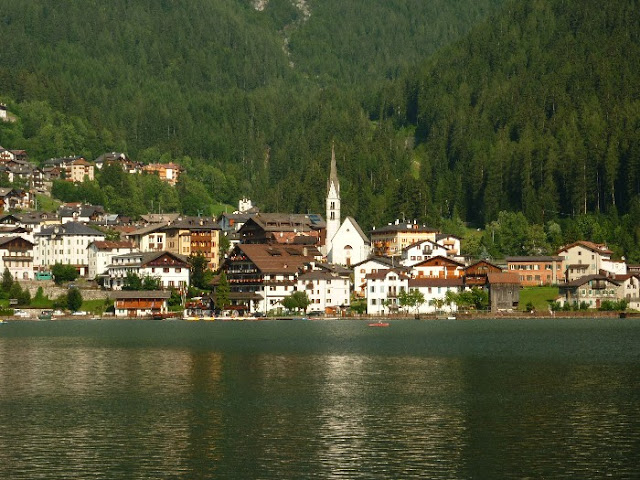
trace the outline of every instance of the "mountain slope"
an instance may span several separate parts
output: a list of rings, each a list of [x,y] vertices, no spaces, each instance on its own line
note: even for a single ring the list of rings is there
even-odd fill
[[[463,217],[481,223],[495,219],[500,209],[522,210],[531,221],[542,222],[555,217],[591,212],[626,212],[640,195],[640,32],[640,3],[634,0],[618,1],[605,5],[597,1],[539,0],[532,2],[511,2],[505,9],[454,46],[443,50],[419,70],[397,82],[396,88],[381,98],[379,105],[383,115],[392,116],[398,126],[413,125],[416,129],[417,146],[416,157],[422,168],[422,179],[436,195],[433,202],[454,205]]]

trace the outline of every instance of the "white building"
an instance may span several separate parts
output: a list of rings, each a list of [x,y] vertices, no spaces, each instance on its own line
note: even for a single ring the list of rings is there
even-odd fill
[[[343,307],[350,305],[350,301],[351,283],[348,271],[341,272],[326,270],[313,270],[302,274],[297,278],[296,287],[298,291],[302,291],[306,293],[311,302],[307,310],[309,312],[316,311],[326,313],[334,313],[338,311]]]
[[[403,290],[408,291],[409,276],[404,271],[397,269],[389,269],[366,275],[367,314],[378,315],[397,312],[399,308],[398,296]]]
[[[75,266],[83,277],[88,271],[88,245],[94,242],[104,240],[106,234],[76,222],[70,222],[62,225],[55,225],[42,228],[35,236],[36,243],[34,259],[34,267],[39,268],[52,266],[57,263]]]
[[[612,251],[607,248],[606,245],[585,241],[579,241],[564,247],[558,251],[558,255],[564,257],[567,274],[566,280],[569,282],[588,275],[598,275],[601,269],[607,266],[610,268]]]
[[[408,283],[409,291],[416,290],[422,294],[425,302],[418,306],[417,311],[407,313],[436,313],[439,311],[453,312],[457,310],[457,306],[454,304],[446,305],[446,296],[448,291],[458,293],[464,289],[463,278],[411,278]],[[439,307],[437,303],[443,303]]]
[[[138,250],[130,242],[116,241],[97,241],[91,243],[88,247],[88,278],[93,279],[99,276],[107,273],[108,267],[112,262],[113,257],[133,252]]]
[[[327,257],[329,262],[337,265],[350,266],[361,262],[369,257],[371,249],[369,240],[353,217],[346,217],[344,221],[334,236],[331,242]]]
[[[402,251],[400,263],[405,266],[410,267],[435,256],[447,256],[448,250],[444,246],[429,240],[423,240],[412,244],[402,249]]]
[[[134,274],[141,278],[154,277],[159,279],[161,287],[165,289],[183,289],[188,287],[190,278],[189,264],[184,256],[166,252],[135,252],[112,257],[112,263],[108,268],[108,278],[105,283],[113,290],[121,290],[129,273]]]
[[[366,297],[366,276],[371,273],[375,273],[380,271],[384,271],[392,268],[401,267],[397,260],[387,257],[372,257],[353,265],[353,279],[354,293],[361,297]],[[406,274],[408,274],[409,270],[404,268]]]

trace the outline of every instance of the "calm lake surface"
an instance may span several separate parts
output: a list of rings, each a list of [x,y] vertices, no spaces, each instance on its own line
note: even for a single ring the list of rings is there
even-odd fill
[[[501,320],[459,321],[392,320],[390,328],[369,328],[364,321],[269,321],[251,322],[91,321],[17,322],[0,325],[0,479],[78,479],[227,478],[232,479],[377,478],[486,479],[509,478],[640,478],[640,319]]]

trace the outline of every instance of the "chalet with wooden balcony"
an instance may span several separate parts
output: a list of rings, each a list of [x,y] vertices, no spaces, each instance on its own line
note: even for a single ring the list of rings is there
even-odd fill
[[[485,260],[481,260],[464,268],[463,275],[465,285],[470,288],[477,287],[485,287],[488,283],[488,274],[493,273],[502,273],[502,268]]]
[[[161,316],[168,313],[168,301],[171,296],[170,291],[119,291],[113,293],[110,297],[114,299],[115,316],[121,318],[132,318]]]
[[[7,268],[15,280],[32,280],[34,277],[34,243],[19,236],[9,236],[7,237],[0,237],[0,272],[4,272]]]
[[[261,312],[266,313],[273,309],[281,307],[281,300],[292,293],[295,289],[298,275],[310,269],[312,264],[322,259],[318,248],[294,244],[286,245],[260,244],[238,244],[233,249],[222,265],[230,287],[230,299],[232,306],[241,307],[250,312]]]
[[[621,282],[600,274],[593,275],[587,275],[575,280],[568,282],[559,284],[560,304],[579,305],[583,302],[587,304],[589,308],[599,308],[604,300],[615,301],[619,300],[618,293]]]
[[[320,215],[312,214],[308,215],[298,214],[259,213],[250,217],[238,231],[243,244],[303,244],[315,246],[324,245],[326,230],[326,224]]]
[[[199,217],[180,217],[158,230],[166,234],[166,250],[186,256],[195,255],[202,255],[207,261],[208,268],[215,271],[220,267],[220,254],[219,250],[220,234],[220,228],[217,222],[213,218]]]
[[[441,256],[436,256],[423,261],[411,267],[411,273],[413,277],[418,278],[426,277],[437,278],[457,278],[463,276],[465,265],[462,263],[450,258]]]

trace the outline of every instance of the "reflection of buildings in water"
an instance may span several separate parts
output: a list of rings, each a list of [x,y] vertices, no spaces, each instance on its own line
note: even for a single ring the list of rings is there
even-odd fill
[[[461,378],[460,363],[457,359],[370,356],[335,356],[326,358],[325,368],[326,380],[322,385],[321,398],[323,423],[321,427],[322,449],[320,453],[331,466],[333,472],[360,471],[364,468],[373,471],[391,467],[395,475],[414,475],[426,468],[429,473],[455,477],[461,468],[461,456],[465,429],[464,410],[460,405]]]

